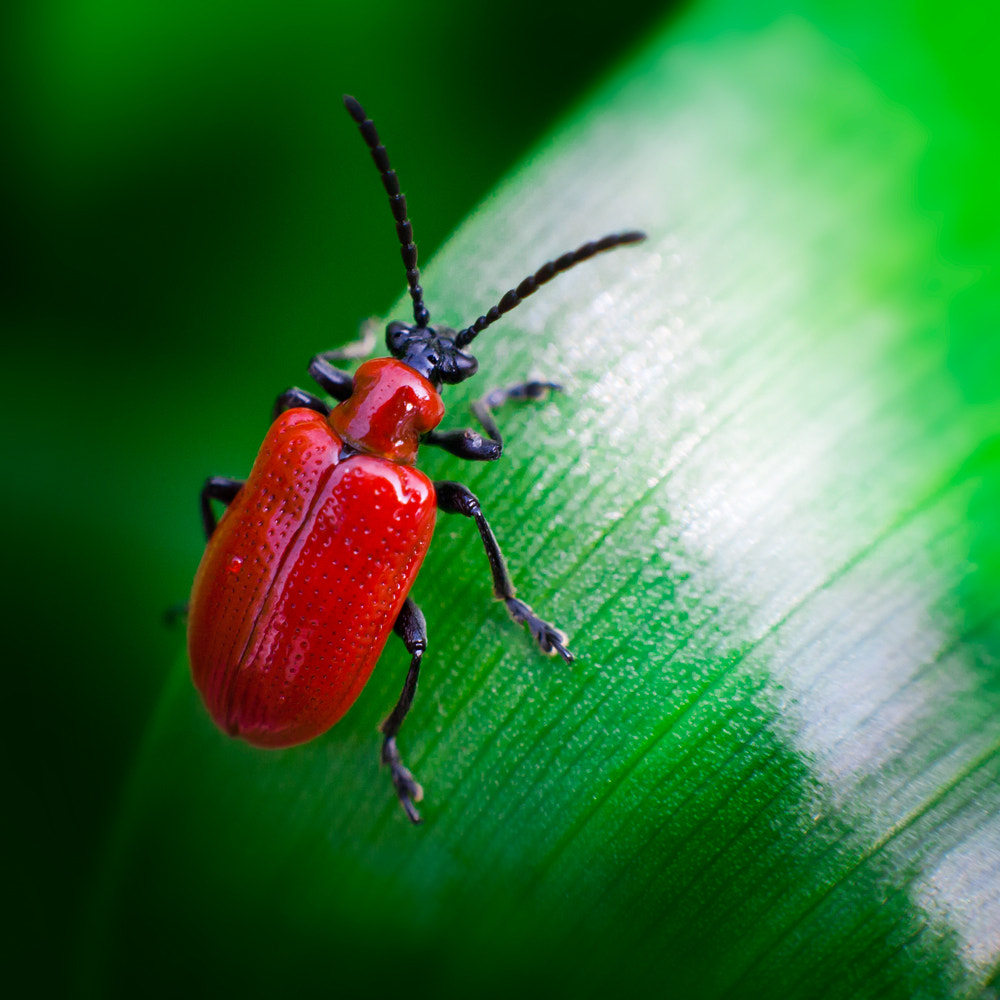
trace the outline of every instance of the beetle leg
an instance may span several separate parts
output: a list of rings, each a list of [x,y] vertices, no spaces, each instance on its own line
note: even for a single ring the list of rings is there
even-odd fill
[[[337,359],[338,352],[332,351],[315,355],[311,360],[308,370],[310,375],[330,396],[339,401],[345,401],[351,396],[353,389],[353,375],[336,367],[330,362]]]
[[[330,396],[339,401],[343,401],[349,398],[353,390],[353,375],[339,369],[332,365],[325,354],[318,354],[312,359],[308,369],[311,376]],[[275,402],[272,419],[275,419],[287,410],[298,407],[307,408],[327,417],[333,408],[322,399],[297,387],[291,387],[281,394]]]
[[[335,367],[334,361],[356,359],[370,354],[374,347],[377,322],[374,318],[363,323],[360,339],[342,347],[317,354],[312,358],[308,370],[311,376],[330,396],[339,401],[344,401],[349,398],[353,390],[353,375]],[[300,407],[311,409],[327,417],[332,409],[326,402],[298,387],[291,387],[279,396],[275,403],[272,419],[289,409]]]
[[[422,437],[421,443],[439,447],[460,458],[476,461],[495,461],[500,458],[502,451],[502,441],[497,439],[487,439],[471,428],[441,432],[433,430]]]
[[[217,500],[227,505],[234,499],[245,482],[225,477],[214,476],[206,479],[200,495],[201,511],[206,538],[210,539],[217,525],[217,520],[211,505],[211,500]]]
[[[549,391],[561,391],[561,385],[550,382],[531,381],[504,388],[495,389],[473,403],[471,407],[473,414],[487,434],[488,438],[471,429],[440,432],[433,431],[423,436],[422,443],[438,446],[460,458],[477,461],[496,461],[502,455],[503,443],[501,434],[492,412],[511,399],[535,400],[541,398]]]
[[[492,412],[511,400],[537,400],[543,398],[550,391],[562,391],[562,386],[553,382],[530,381],[503,388],[496,388],[471,404],[473,414],[492,440],[502,445],[501,436]]]
[[[277,397],[273,408],[272,420],[277,419],[282,413],[294,408],[306,408],[314,411],[324,416],[328,416],[331,411],[329,404],[310,393],[297,387],[290,387]]]
[[[571,662],[573,657],[566,647],[567,638],[562,631],[537,616],[526,603],[518,599],[498,543],[486,519],[482,513],[478,500],[468,488],[455,482],[443,481],[434,483],[438,508],[447,513],[457,513],[475,520],[485,548],[493,579],[494,595],[503,601],[515,622],[526,625],[541,649],[551,655],[557,653],[567,662]]]
[[[384,736],[381,754],[382,763],[391,768],[391,777],[401,804],[412,822],[419,825],[422,821],[414,803],[422,800],[423,790],[403,763],[396,744],[396,737],[411,706],[416,690],[421,660],[427,644],[426,623],[423,614],[411,598],[407,598],[393,626],[393,631],[402,639],[407,650],[411,655],[411,662],[399,700],[380,728]]]
[[[329,356],[336,356],[336,352],[315,355],[310,363],[308,371],[311,376],[330,396],[339,401],[343,401],[349,398],[353,390],[353,375],[337,368],[330,363]],[[332,407],[320,398],[297,387],[291,387],[281,394],[275,402],[272,419],[275,419],[287,410],[298,407],[307,408],[326,416],[330,414]]]
[[[376,335],[380,324],[376,317],[371,317],[361,325],[359,338],[340,347],[322,352],[313,357],[308,369],[311,376],[330,396],[341,402],[347,400],[353,392],[353,375],[336,367],[334,362],[342,361],[359,360],[373,353],[376,341]]]

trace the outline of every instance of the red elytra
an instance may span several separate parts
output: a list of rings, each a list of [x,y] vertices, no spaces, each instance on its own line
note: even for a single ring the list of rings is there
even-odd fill
[[[472,461],[496,461],[502,453],[502,439],[491,412],[509,399],[535,399],[559,385],[534,381],[491,392],[472,407],[487,436],[472,430],[436,431],[445,411],[439,389],[475,375],[479,363],[463,349],[481,332],[555,276],[598,253],[645,238],[633,230],[589,242],[545,265],[504,295],[496,306],[462,331],[432,325],[424,302],[405,199],[371,120],[352,97],[343,98],[372,154],[390,200],[413,304],[414,323],[391,322],[385,334],[391,357],[364,362],[353,376],[332,365],[347,355],[332,350],[314,357],[308,371],[338,406],[293,387],[277,398],[275,417],[246,482],[213,476],[202,489],[201,506],[208,543],[195,579],[189,607],[189,651],[193,678],[214,721],[226,732],[261,747],[286,747],[318,737],[343,716],[365,686],[391,631],[400,636],[412,660],[398,703],[383,724],[382,762],[388,766],[400,802],[414,824],[421,821],[415,806],[423,792],[401,759],[395,740],[413,699],[427,639],[424,617],[408,595],[429,547],[437,510],[474,519],[486,552],[495,592],[516,622],[526,625],[541,651],[571,660],[564,634],[517,598],[501,550],[474,494],[456,482],[432,482],[413,466],[422,442]],[[211,503],[215,499],[228,507],[217,524]]]
[[[335,724],[353,703],[368,680],[426,554],[435,522],[435,494],[432,482],[412,465],[420,436],[438,425],[444,412],[440,397],[426,379],[393,358],[363,364],[355,376],[355,393],[326,418],[310,409],[294,408],[281,413],[266,436],[249,477],[212,534],[195,579],[189,613],[189,652],[194,680],[214,720],[225,732],[259,746],[284,747],[311,740]],[[345,442],[367,450],[340,460]]]

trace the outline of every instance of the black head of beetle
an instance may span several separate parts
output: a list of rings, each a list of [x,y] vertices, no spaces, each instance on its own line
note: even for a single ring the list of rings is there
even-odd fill
[[[603,251],[645,239],[645,233],[634,231],[612,234],[585,244],[544,265],[503,296],[500,301],[471,325],[457,332],[447,327],[430,327],[430,313],[424,304],[417,263],[417,250],[407,212],[406,201],[374,124],[359,103],[351,96],[345,94],[343,101],[370,149],[388,196],[396,226],[414,314],[414,325],[395,320],[388,325],[386,335],[387,347],[391,354],[423,375],[436,386],[459,383],[475,374],[478,368],[476,359],[462,350],[481,332],[559,273]]]
[[[476,358],[462,351],[455,343],[456,332],[451,328],[413,325],[398,321],[389,322],[386,332],[386,343],[390,354],[420,373],[435,385],[459,383],[475,374],[479,368]]]

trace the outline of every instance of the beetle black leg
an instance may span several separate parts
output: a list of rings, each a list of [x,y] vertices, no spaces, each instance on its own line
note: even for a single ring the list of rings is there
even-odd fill
[[[314,356],[310,363],[308,370],[310,375],[330,396],[339,401],[343,401],[349,398],[353,390],[353,375],[334,366],[331,361],[331,356],[337,358],[337,352],[328,352]]]
[[[328,416],[331,410],[329,404],[310,393],[297,387],[291,387],[276,398],[271,419],[277,419],[282,413],[294,408],[305,408],[310,409],[324,416]]]
[[[471,408],[474,416],[486,432],[488,439],[471,429],[440,432],[432,431],[423,437],[422,443],[438,446],[460,458],[477,461],[496,461],[501,457],[503,446],[502,437],[492,412],[510,400],[535,400],[541,398],[549,391],[561,391],[561,386],[552,382],[530,381],[505,388],[495,389],[472,404]]]
[[[308,369],[311,376],[330,396],[339,401],[346,400],[351,394],[353,386],[353,375],[336,368],[322,355],[316,355],[312,360]],[[328,403],[314,395],[297,387],[291,387],[283,392],[274,403],[273,420],[289,409],[300,407],[310,409],[327,417],[332,409]]]
[[[353,375],[336,367],[333,361],[359,359],[372,353],[375,343],[376,319],[372,318],[363,323],[360,338],[341,347],[317,354],[312,358],[308,370],[313,379],[331,396],[339,402],[349,398],[353,390]],[[276,419],[281,413],[293,408],[309,408],[327,417],[332,409],[326,402],[298,387],[291,387],[281,394],[275,402],[272,419]]]
[[[346,401],[353,392],[353,375],[337,367],[334,363],[340,361],[361,359],[371,354],[374,350],[378,320],[371,318],[362,325],[360,339],[347,343],[341,347],[321,352],[313,357],[308,369],[311,376],[330,396],[339,401]]]
[[[211,500],[216,500],[228,505],[236,497],[245,482],[225,477],[213,476],[206,479],[200,495],[201,511],[206,538],[210,539],[217,525],[217,520],[211,505]]]
[[[460,458],[475,461],[497,461],[502,455],[502,441],[485,438],[475,430],[466,428],[452,431],[432,431],[422,437],[421,443],[438,447]]]
[[[392,780],[401,804],[412,822],[419,825],[422,821],[414,803],[422,800],[423,790],[403,763],[396,744],[396,737],[411,706],[416,690],[421,660],[427,644],[426,624],[423,614],[411,598],[407,598],[393,626],[394,632],[401,637],[407,650],[411,655],[411,662],[399,700],[380,728],[384,736],[381,754],[382,763],[390,767]]]
[[[492,412],[511,400],[537,400],[543,398],[550,391],[562,391],[562,386],[552,382],[530,381],[503,388],[494,389],[473,403],[471,407],[473,414],[492,440],[502,446],[502,439]]]
[[[526,625],[541,649],[551,655],[557,653],[567,662],[571,662],[573,657],[566,647],[567,638],[562,631],[537,616],[526,603],[518,599],[501,551],[493,532],[482,512],[477,497],[466,487],[453,481],[434,482],[438,508],[447,513],[457,513],[475,520],[485,548],[493,579],[494,593],[497,598],[503,601],[515,622]]]

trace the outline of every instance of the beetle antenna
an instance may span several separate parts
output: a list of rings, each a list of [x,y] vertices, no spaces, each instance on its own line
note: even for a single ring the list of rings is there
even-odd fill
[[[401,192],[396,172],[391,167],[386,150],[379,138],[375,125],[355,98],[344,94],[343,102],[347,110],[358,125],[360,133],[369,147],[376,166],[380,173],[383,185],[389,197],[390,207],[395,221],[410,294],[413,304],[414,318],[418,327],[423,328],[429,324],[430,316],[423,302],[423,292],[419,282],[419,271],[417,265],[417,249],[412,237],[412,226],[407,216],[406,198]]]
[[[485,315],[481,316],[470,326],[460,331],[454,338],[455,347],[464,348],[480,333],[518,305],[526,298],[558,274],[597,254],[622,245],[640,242],[646,238],[646,234],[640,231],[629,231],[624,233],[610,234],[598,240],[586,243],[574,250],[546,263],[533,274],[526,278],[514,289],[509,290]]]

